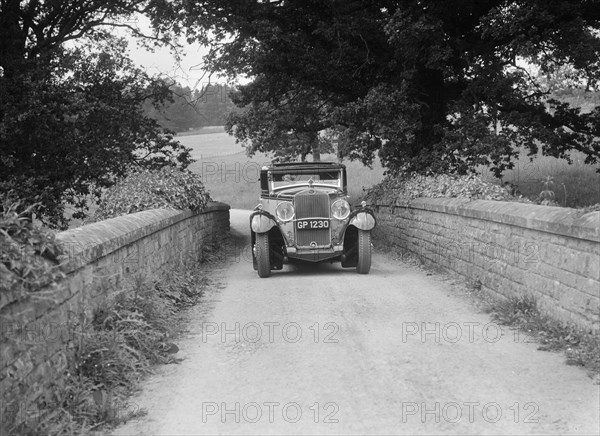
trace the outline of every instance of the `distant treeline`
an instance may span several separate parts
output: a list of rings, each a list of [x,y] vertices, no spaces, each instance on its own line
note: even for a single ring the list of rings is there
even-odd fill
[[[173,101],[167,101],[157,106],[153,105],[151,101],[146,101],[143,106],[145,113],[152,118],[156,119],[161,126],[177,132],[183,132],[191,129],[214,125],[224,125],[227,114],[235,107],[228,94],[234,89],[226,85],[216,84],[204,85],[201,89],[192,89],[175,85],[173,89]]]

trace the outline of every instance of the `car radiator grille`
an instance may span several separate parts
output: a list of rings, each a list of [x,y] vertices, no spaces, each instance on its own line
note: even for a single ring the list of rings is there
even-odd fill
[[[317,192],[310,194],[307,192],[303,192],[296,195],[294,199],[295,219],[313,218],[330,219],[330,214],[329,195]],[[329,246],[331,242],[330,229],[326,229],[296,230],[296,241],[298,247],[310,247],[313,241],[319,246]]]

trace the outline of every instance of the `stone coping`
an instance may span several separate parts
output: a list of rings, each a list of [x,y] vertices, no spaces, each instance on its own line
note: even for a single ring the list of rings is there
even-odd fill
[[[597,242],[600,242],[600,211],[591,212],[583,214],[577,209],[547,206],[513,202],[486,200],[474,200],[454,198],[418,198],[404,205],[394,205],[374,204],[379,207],[402,208],[402,207],[439,212],[479,219],[570,237]]]
[[[56,239],[63,247],[66,258],[60,265],[65,274],[74,271],[96,260],[149,235],[193,216],[229,210],[231,206],[218,202],[211,202],[201,212],[189,210],[184,211],[171,209],[154,209],[121,216],[105,220],[62,232],[57,234]]]

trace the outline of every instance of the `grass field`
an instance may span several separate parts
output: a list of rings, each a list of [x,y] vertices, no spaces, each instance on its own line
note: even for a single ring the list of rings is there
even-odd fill
[[[259,183],[260,167],[270,164],[270,160],[265,154],[258,154],[250,158],[246,156],[244,150],[239,144],[235,144],[235,139],[224,133],[214,133],[209,135],[196,135],[177,138],[186,146],[192,148],[192,155],[197,161],[188,168],[194,172],[201,175],[204,182],[213,199],[230,204],[233,208],[250,209],[254,208],[258,202],[260,192]],[[383,170],[378,162],[370,169],[357,162],[344,162],[347,166],[349,194],[353,200],[358,200],[362,194],[363,190],[372,186],[383,179]],[[335,156],[324,155],[322,160],[335,160]]]
[[[508,181],[517,185],[522,195],[533,200],[544,190],[548,189],[554,192],[555,200],[559,205],[567,207],[584,207],[600,203],[600,173],[595,172],[599,165],[592,166],[583,163],[583,155],[579,153],[572,153],[573,163],[570,165],[564,160],[546,156],[538,156],[532,161],[523,154],[517,162],[514,169],[506,171],[503,177],[503,181]],[[486,179],[497,181],[489,171],[483,170],[483,174]]]
[[[177,133],[178,138],[186,136],[192,136],[204,134],[220,133],[224,132],[224,126],[205,126],[207,127],[198,128],[187,131]]]
[[[241,145],[235,143],[235,139],[224,132],[220,132],[216,133],[179,136],[176,138],[181,144],[192,149],[192,157],[196,160],[201,160],[210,157],[228,155],[236,153],[244,153],[244,150]]]

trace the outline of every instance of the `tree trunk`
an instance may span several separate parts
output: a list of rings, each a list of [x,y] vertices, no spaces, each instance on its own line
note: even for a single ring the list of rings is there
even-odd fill
[[[321,162],[320,143],[318,133],[313,134],[315,135],[310,135],[312,136],[311,141],[311,147],[313,159],[314,162]]]
[[[316,162],[320,162],[321,160],[320,150],[318,145],[314,148],[313,149],[313,161]]]
[[[440,140],[442,135],[441,130],[435,127],[444,122],[445,116],[445,106],[444,79],[441,71],[422,68],[419,73],[419,88],[421,91],[422,106],[421,115],[421,127],[416,131],[415,136],[414,148],[412,151],[413,157],[424,154],[427,155]]]
[[[2,76],[6,79],[12,80],[17,76],[24,73],[21,71],[25,55],[25,35],[20,23],[20,2],[12,0],[3,5],[2,15],[0,13],[0,66],[2,66]]]

